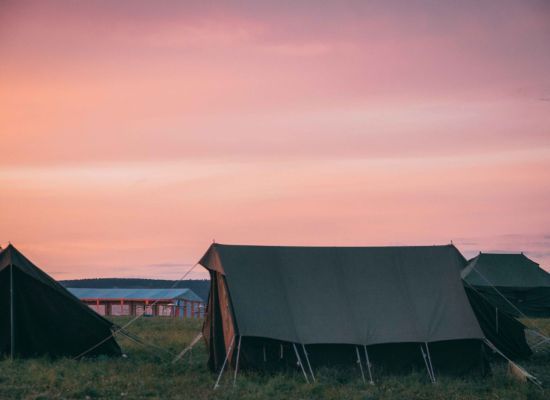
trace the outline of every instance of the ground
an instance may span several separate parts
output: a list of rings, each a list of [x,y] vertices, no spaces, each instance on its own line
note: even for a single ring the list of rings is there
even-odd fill
[[[200,322],[158,318],[144,318],[135,322],[128,330],[160,348],[141,345],[123,337],[119,341],[128,358],[103,358],[80,361],[65,359],[0,360],[0,399],[196,399],[358,399],[439,399],[443,400],[492,399],[550,399],[550,352],[536,355],[522,366],[540,378],[548,389],[544,391],[531,384],[522,384],[508,377],[505,364],[493,364],[490,377],[460,379],[440,376],[435,386],[429,382],[424,371],[403,376],[378,376],[374,386],[362,384],[358,370],[339,371],[328,369],[316,371],[318,383],[309,385],[304,383],[303,376],[298,373],[271,375],[239,373],[237,386],[233,387],[229,373],[225,376],[219,389],[212,391],[215,377],[206,367],[206,352],[202,342],[193,350],[192,360],[188,357],[175,364],[171,363],[174,354],[182,350],[200,332]],[[537,324],[550,335],[550,320],[539,320]],[[123,324],[125,320],[117,318],[116,323]]]

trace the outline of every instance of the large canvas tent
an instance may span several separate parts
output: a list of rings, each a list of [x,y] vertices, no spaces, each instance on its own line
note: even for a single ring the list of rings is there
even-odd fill
[[[90,349],[86,356],[107,355],[120,355],[121,351],[115,339],[111,337],[113,324],[96,313],[71,294],[66,289],[37,267],[14,247],[11,243],[6,249],[0,252],[0,356],[27,357],[47,355],[52,356],[78,356]]]
[[[462,372],[473,369],[480,371],[486,367],[484,343],[489,333],[494,344],[505,346],[511,355],[522,357],[530,354],[521,323],[505,315],[500,328],[494,326],[495,320],[483,299],[476,296],[471,305],[460,278],[460,272],[466,261],[454,246],[394,247],[292,247],[248,246],[213,244],[199,262],[210,271],[211,285],[207,315],[203,330],[209,352],[209,367],[219,371],[227,357],[230,364],[236,367],[269,369],[305,363],[309,365],[356,362],[356,357],[365,365],[374,364],[392,368],[429,367],[425,357],[429,357],[434,370]],[[481,305],[477,310],[484,319],[477,316],[472,306]]]
[[[474,288],[499,309],[516,316],[541,317],[550,317],[550,274],[545,271],[536,263],[523,254],[501,254],[481,253],[476,257],[471,259],[463,271],[462,276],[467,285]]]

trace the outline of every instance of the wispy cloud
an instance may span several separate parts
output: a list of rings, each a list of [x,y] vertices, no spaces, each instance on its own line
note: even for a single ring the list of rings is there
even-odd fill
[[[215,237],[218,241],[272,244],[363,245],[448,243],[451,238],[467,253],[488,249],[521,250],[539,255],[545,265],[550,196],[550,115],[548,108],[550,57],[550,8],[541,0],[485,2],[350,1],[332,2],[229,1],[221,3],[174,1],[37,1],[0,1],[0,128],[3,153],[0,159],[0,241],[12,240],[44,268],[66,276],[159,276],[176,279],[185,264],[196,261]]]

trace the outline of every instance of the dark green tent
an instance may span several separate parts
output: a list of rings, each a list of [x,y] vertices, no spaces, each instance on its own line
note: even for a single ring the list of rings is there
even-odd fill
[[[541,317],[550,317],[550,274],[540,268],[538,264],[531,260],[523,254],[499,254],[481,253],[476,257],[471,259],[463,271],[462,276],[466,284],[474,288],[500,310],[506,311],[516,316]]]
[[[96,313],[71,294],[62,286],[32,263],[10,244],[6,249],[0,252],[0,356],[28,357],[37,356],[69,356],[76,357],[96,345],[86,356],[109,355],[116,356],[122,353],[114,338],[106,339],[110,337],[113,324]]]
[[[213,370],[219,370],[228,354],[229,363],[235,367],[238,359],[241,367],[269,369],[296,364],[300,359],[314,365],[355,362],[357,357],[366,365],[368,355],[373,364],[389,368],[424,367],[428,355],[434,370],[460,372],[482,370],[486,367],[483,344],[487,337],[484,331],[491,332],[492,342],[498,346],[503,335],[509,340],[507,348],[518,357],[530,354],[524,335],[523,325],[511,318],[499,329],[494,330],[492,314],[481,322],[472,308],[478,301],[470,303],[460,278],[460,272],[466,261],[454,246],[390,247],[294,247],[242,246],[213,244],[199,262],[210,271],[211,283],[207,317],[203,330],[210,356],[209,365]],[[480,307],[478,311],[483,315],[488,312]]]

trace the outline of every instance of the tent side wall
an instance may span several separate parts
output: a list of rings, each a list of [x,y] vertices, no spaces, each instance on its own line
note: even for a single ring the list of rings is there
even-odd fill
[[[529,357],[532,353],[527,343],[525,336],[525,326],[511,315],[497,308],[484,298],[483,294],[469,287],[465,287],[466,292],[470,302],[486,338],[508,357],[512,359],[521,359]]]
[[[208,305],[208,311],[203,327],[203,333],[209,355],[208,366],[213,371],[219,371],[223,363],[236,330],[233,322],[232,307],[225,297],[227,290],[224,277],[220,272],[210,271],[211,279],[211,287]],[[485,374],[489,369],[481,340],[475,339],[434,342],[429,344],[432,360],[436,373],[467,374]],[[239,368],[245,370],[282,371],[291,368],[297,368],[297,359],[293,343],[261,337],[243,337],[239,359]],[[426,368],[420,350],[422,343],[393,343],[389,344],[367,346],[370,361],[378,369],[395,372],[405,372]],[[318,344],[306,346],[311,363],[314,367],[325,366],[353,366],[357,360],[356,346],[344,344]],[[236,361],[236,340],[228,361],[234,368]],[[361,361],[366,366],[365,348],[359,345]],[[302,346],[298,344],[296,348],[303,362],[305,358]]]
[[[9,355],[11,352],[11,337],[10,306],[10,268],[5,268],[0,271],[0,355]]]
[[[482,339],[483,335],[462,287],[458,267],[463,264],[455,248],[450,246],[375,248],[236,246],[214,244],[201,264],[224,275],[231,297],[240,334],[306,344],[361,344],[368,345],[404,342],[431,342],[461,339]]]
[[[502,287],[480,286],[475,286],[475,289],[479,292],[496,307],[516,317],[521,317],[525,316],[535,318],[550,318],[550,287],[533,287],[529,288],[521,287]]]
[[[14,308],[15,355],[21,357],[30,357],[38,355],[61,356],[77,356],[111,335],[110,324],[99,321],[92,313],[82,312],[81,304],[72,301],[49,286],[38,281],[15,266],[13,268]],[[121,350],[113,337],[86,355],[88,356],[101,355],[121,355]],[[1,282],[7,281],[2,277]]]
[[[120,355],[121,351],[112,334],[113,323],[97,314],[69,292],[61,285],[31,262],[11,244],[0,253],[0,355],[13,355],[19,357],[46,356],[68,356],[75,357],[86,351],[86,356],[105,355]]]

